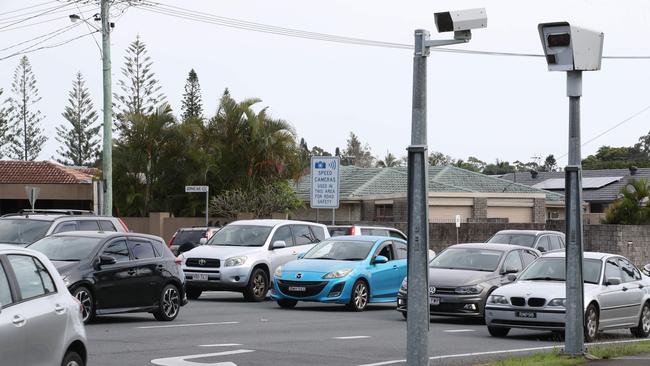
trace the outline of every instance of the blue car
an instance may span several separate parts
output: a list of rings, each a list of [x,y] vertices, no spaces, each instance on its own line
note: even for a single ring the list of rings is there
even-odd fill
[[[401,283],[407,274],[406,260],[407,256],[407,246],[405,241],[397,238],[370,236],[338,236],[319,243],[306,253],[301,259],[295,260],[277,268],[273,276],[271,297],[283,308],[294,308],[299,301],[305,301],[346,304],[350,310],[363,311],[369,303],[395,303]]]

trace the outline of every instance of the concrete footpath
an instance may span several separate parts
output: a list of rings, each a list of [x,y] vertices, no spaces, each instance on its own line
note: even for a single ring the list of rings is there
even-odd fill
[[[645,365],[650,366],[650,353],[646,354],[643,354],[623,357],[605,360],[597,360],[587,363],[588,365],[601,366],[640,366]]]

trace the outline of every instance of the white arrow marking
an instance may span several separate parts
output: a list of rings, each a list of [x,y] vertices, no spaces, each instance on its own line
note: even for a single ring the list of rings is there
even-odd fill
[[[333,339],[345,340],[354,339],[363,339],[370,338],[370,336],[344,336],[340,337],[333,337]]]
[[[240,324],[238,323],[240,322],[215,322],[211,323],[206,323],[184,324],[165,325],[157,326],[146,326],[136,327],[139,329],[150,329],[163,328],[184,327],[200,326],[215,325]]]
[[[242,346],[242,344],[230,343],[226,343],[228,344],[213,344],[199,345],[199,347],[223,347],[238,346]]]
[[[217,353],[199,354],[175,357],[163,358],[151,360],[152,364],[163,366],[237,366],[235,363],[231,362],[203,363],[199,363],[187,361],[187,360],[201,358],[213,357],[230,355],[254,352],[254,350],[239,349],[239,350],[221,352]]]
[[[472,329],[453,329],[449,330],[444,330],[443,332],[453,333],[468,332],[473,332],[476,330]]]

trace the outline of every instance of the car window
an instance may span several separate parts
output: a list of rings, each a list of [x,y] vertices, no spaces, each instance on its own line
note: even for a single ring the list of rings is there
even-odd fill
[[[389,236],[391,237],[398,238],[406,240],[406,237],[400,232],[396,230],[389,230]]]
[[[385,256],[390,261],[394,260],[393,250],[392,243],[391,241],[386,241],[378,248],[375,256]]]
[[[407,245],[401,242],[394,241],[394,248],[396,252],[396,255],[397,259],[407,259],[408,252]]]
[[[130,239],[128,243],[130,251],[132,255],[135,260],[148,259],[155,258],[155,255],[153,247],[150,242],[146,241],[131,241]]]
[[[638,280],[635,275],[635,267],[628,261],[624,259],[620,258],[618,260],[620,264],[623,275],[622,282],[633,282]]]
[[[276,241],[285,241],[287,247],[295,245],[293,244],[293,240],[292,233],[290,228],[287,224],[286,226],[279,227],[275,232],[271,241],[271,244],[275,242]]]
[[[51,221],[36,220],[30,219],[18,219],[2,218],[0,221],[0,242],[8,244],[30,244],[44,237],[51,225]]]
[[[111,243],[106,247],[102,253],[102,255],[113,257],[117,262],[125,262],[130,259],[129,252],[126,241],[122,240],[118,240]]]
[[[155,241],[152,243],[153,245],[156,257],[161,257],[163,254],[166,247],[167,246],[163,243],[159,241]]]
[[[620,268],[620,265],[615,260],[611,259],[607,261],[605,269],[605,280],[607,280],[611,278],[618,278],[622,280],[622,276]]]
[[[502,267],[504,270],[513,268],[517,270],[517,271],[521,271],[523,268],[521,260],[519,253],[519,251],[511,251],[506,257],[505,259]]]
[[[54,231],[54,233],[59,233],[63,232],[76,231],[77,227],[76,223],[72,222],[68,222],[64,223],[58,224]]]
[[[363,235],[382,236],[389,236],[389,234],[388,230],[384,229],[376,228],[362,228],[361,230],[361,234]]]
[[[522,246],[533,247],[535,240],[535,236],[527,234],[516,234],[498,233],[488,240],[488,243],[512,244]]]
[[[107,220],[100,220],[99,223],[100,227],[102,231],[109,231],[116,232],[117,230],[111,221]]]
[[[294,242],[296,246],[315,243],[316,241],[308,227],[309,226],[303,225],[292,225],[292,229],[294,238]]]
[[[550,241],[548,235],[544,235],[539,238],[536,248],[541,251],[547,251],[552,250],[551,248]]]
[[[77,223],[78,230],[83,231],[99,231],[99,226],[96,220],[78,220]]]
[[[15,274],[22,299],[24,300],[55,292],[54,284],[50,275],[39,260],[30,256],[24,255],[8,255],[7,258]]]
[[[310,227],[314,236],[318,242],[325,240],[325,230],[323,227],[314,225],[311,225]]]
[[[327,228],[331,237],[346,235],[350,234],[351,227],[350,226],[336,227],[331,227],[331,226]]]
[[[0,306],[5,307],[13,303],[12,295],[10,289],[8,278],[3,267],[2,263],[0,263]]]
[[[537,259],[537,255],[533,253],[526,250],[522,251],[521,251],[523,262],[524,267],[526,267],[536,259]]]
[[[550,243],[549,250],[557,250],[562,249],[562,247],[558,236],[556,235],[549,235],[547,236],[548,238]]]

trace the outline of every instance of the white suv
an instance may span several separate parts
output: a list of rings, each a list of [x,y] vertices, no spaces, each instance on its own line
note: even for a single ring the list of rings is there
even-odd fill
[[[271,275],[277,267],[297,258],[299,254],[306,252],[316,244],[330,236],[325,225],[315,223],[287,220],[241,220],[230,223],[219,231],[205,244],[179,255],[186,278],[186,291],[188,299],[197,299],[204,290],[240,291],[248,301],[263,301],[269,288]]]

